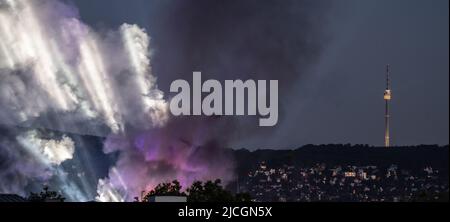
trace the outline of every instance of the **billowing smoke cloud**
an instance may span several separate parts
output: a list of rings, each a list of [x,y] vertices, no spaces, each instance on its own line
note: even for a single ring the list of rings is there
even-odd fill
[[[234,164],[229,150],[224,149],[225,140],[219,138],[226,138],[231,132],[229,123],[225,121],[219,121],[214,118],[173,118],[162,128],[152,129],[127,135],[110,135],[105,142],[104,149],[105,153],[120,152],[119,160],[109,174],[109,179],[100,181],[98,189],[99,193],[98,200],[117,200],[123,198],[130,200],[140,195],[142,191],[147,191],[153,188],[162,181],[171,181],[176,178],[185,189],[197,180],[204,181],[220,178],[226,184],[232,180],[234,175]]]
[[[163,124],[166,118],[166,106],[162,93],[157,89],[154,77],[150,75],[150,71],[148,52],[149,38],[145,32],[137,26],[125,24],[117,31],[110,31],[106,33],[97,33],[78,20],[76,10],[57,1],[51,0],[28,1],[24,0],[2,0],[0,12],[0,55],[1,85],[0,105],[5,108],[0,109],[1,121],[7,124],[37,126],[69,131],[104,135],[108,132],[118,133],[125,131],[126,124],[149,123],[146,127],[151,127]],[[91,129],[105,129],[109,129],[94,131]],[[77,127],[83,125],[82,129]]]
[[[72,159],[74,151],[74,143],[68,136],[63,136],[61,140],[44,139],[40,138],[37,131],[30,131],[23,135],[18,138],[19,143],[24,147],[30,152],[37,156],[41,157],[42,161],[46,164],[58,165],[62,163],[63,161]]]
[[[199,0],[170,0],[163,4],[154,4],[153,14],[148,16],[155,21],[150,21],[150,32],[157,46],[158,54],[152,62],[155,70],[165,75],[159,76],[159,81],[163,90],[167,92],[171,82],[175,79],[191,79],[193,70],[202,72],[204,78],[211,78],[219,80],[234,79],[274,79],[279,80],[280,90],[289,91],[296,81],[308,73],[308,69],[312,67],[320,56],[327,39],[323,29],[328,19],[327,12],[331,6],[330,1],[298,0],[267,0],[263,1],[255,0],[233,0],[221,1]]]
[[[24,190],[32,190],[33,187],[37,187],[47,183],[51,180],[60,185],[60,191],[67,195],[70,200],[88,200],[81,191],[78,185],[68,180],[67,173],[61,165],[64,161],[72,159],[75,147],[73,141],[70,137],[63,135],[58,139],[47,139],[55,136],[36,130],[27,131],[17,128],[8,128],[0,127],[0,193],[14,193],[22,195],[27,195]]]
[[[0,15],[0,124],[45,128],[64,131],[105,136],[109,134],[122,134],[128,129],[145,129],[161,126],[167,121],[167,106],[162,93],[156,87],[156,80],[150,73],[149,45],[150,39],[144,30],[135,25],[123,24],[119,30],[100,33],[96,32],[79,20],[76,10],[57,1],[51,0],[28,1],[24,0],[1,0]],[[12,161],[14,166],[23,166],[31,170],[4,169],[10,165],[2,167],[1,171],[8,173],[7,177],[1,180],[1,184],[9,184],[17,190],[5,189],[5,191],[22,191],[26,184],[20,185],[15,183],[16,178],[6,179],[12,175],[17,176],[27,184],[35,176],[43,176],[42,181],[48,180],[56,174],[62,180],[66,180],[65,173],[55,166],[72,157],[74,150],[74,143],[66,136],[60,140],[42,139],[35,130],[18,137],[12,148],[10,143],[2,149],[2,158]],[[23,157],[14,153],[19,147],[25,149],[28,154]],[[42,164],[45,170],[32,166]],[[65,186],[70,188],[68,180]],[[27,158],[35,160],[27,162]]]
[[[150,50],[150,38],[144,30],[136,25],[124,24],[117,30],[97,32],[79,20],[76,10],[56,0],[40,0],[36,1],[16,0],[1,0],[0,15],[0,74],[2,79],[0,83],[0,122],[12,127],[18,125],[22,127],[41,128],[84,134],[90,134],[107,137],[104,147],[105,153],[118,153],[119,157],[115,166],[110,169],[109,177],[100,179],[98,185],[98,201],[130,201],[142,191],[151,189],[158,183],[168,180],[179,179],[185,186],[197,179],[210,179],[221,178],[227,181],[231,180],[233,168],[229,156],[221,155],[223,146],[216,143],[207,121],[200,120],[195,126],[185,120],[169,120],[168,107],[162,92],[156,87],[156,78],[151,73]],[[42,183],[55,179],[59,180],[60,187],[71,200],[86,200],[78,185],[69,179],[65,170],[58,165],[72,157],[75,149],[72,139],[64,136],[56,140],[52,138],[42,138],[37,130],[19,134],[14,142],[14,148],[6,144],[1,157],[12,162],[2,167],[1,171],[8,173],[0,182],[16,189],[3,189],[22,193],[29,183],[35,182]],[[16,184],[16,178],[7,179],[12,175],[19,176],[22,184]],[[15,152],[27,152],[24,158]],[[42,166],[42,170],[32,167],[34,165]],[[32,161],[23,164],[28,158]],[[37,182],[34,177],[41,178]]]
[[[330,11],[333,7],[332,1],[324,0],[319,1],[313,0],[231,0],[221,1],[199,0],[169,0],[167,1],[150,4],[151,13],[149,17],[150,22],[149,31],[152,37],[157,55],[152,61],[153,68],[158,75],[158,82],[164,92],[168,92],[170,84],[175,79],[192,80],[192,71],[202,71],[202,79],[230,80],[239,79],[243,80],[252,79],[258,79],[267,80],[274,79],[279,81],[279,108],[280,112],[278,125],[271,127],[258,127],[257,119],[246,116],[238,120],[233,128],[238,131],[229,142],[233,144],[239,144],[242,139],[248,139],[253,135],[255,140],[264,141],[266,137],[272,136],[285,119],[286,109],[297,105],[285,104],[289,97],[299,98],[293,92],[293,88],[300,86],[299,81],[307,81],[307,76],[315,66],[332,35],[324,31],[330,16]],[[227,117],[229,121],[236,117]]]
[[[0,191],[23,194],[31,186],[57,179],[60,189],[72,200],[84,201],[90,198],[70,176],[62,165],[71,158],[78,148],[68,136],[56,137],[41,135],[40,131],[17,131],[14,126],[49,129],[80,134],[88,134],[106,137],[103,150],[107,154],[117,154],[117,160],[107,176],[98,180],[96,199],[100,201],[128,201],[161,182],[178,179],[185,188],[195,180],[221,179],[226,183],[233,180],[234,165],[230,153],[226,150],[231,138],[242,133],[242,129],[256,129],[245,126],[246,122],[220,117],[172,118],[168,113],[168,107],[162,91],[158,89],[157,82],[165,87],[169,87],[171,81],[178,78],[190,79],[193,71],[202,71],[205,78],[228,79],[279,79],[281,93],[287,90],[319,54],[321,41],[317,36],[312,14],[324,5],[307,1],[284,1],[275,7],[272,3],[256,1],[223,1],[219,4],[208,1],[196,1],[196,5],[186,1],[176,1],[161,6],[155,13],[161,23],[156,24],[153,34],[159,45],[153,52],[152,40],[144,29],[136,25],[124,24],[109,30],[96,31],[81,21],[75,8],[56,0],[0,0],[0,124],[6,124],[5,134],[0,136]]]
[[[33,151],[34,153],[32,153],[20,146],[17,140],[16,136],[21,133],[14,129],[6,129],[0,127],[0,189],[0,193],[15,193],[23,195],[25,194],[25,188],[33,185],[32,182],[42,182],[47,180],[53,175],[47,164],[43,163],[41,159],[35,157],[36,153],[39,155],[39,151]]]

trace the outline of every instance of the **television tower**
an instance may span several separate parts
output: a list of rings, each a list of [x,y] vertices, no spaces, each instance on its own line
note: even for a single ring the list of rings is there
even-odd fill
[[[390,65],[388,64],[386,68],[386,88],[384,92],[385,108],[385,147],[390,147],[390,137],[389,126],[390,116],[389,107],[389,103],[391,99],[390,79]]]

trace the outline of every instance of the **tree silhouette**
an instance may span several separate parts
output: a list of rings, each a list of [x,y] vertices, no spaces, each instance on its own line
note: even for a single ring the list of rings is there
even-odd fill
[[[251,196],[246,193],[241,193],[234,195],[230,192],[224,189],[221,184],[221,180],[219,179],[212,181],[207,181],[204,183],[199,181],[194,182],[190,187],[186,189],[186,193],[180,191],[182,188],[179,182],[176,180],[170,183],[164,183],[160,184],[153,189],[145,195],[142,199],[143,202],[148,202],[151,196],[187,196],[188,202],[251,202]],[[135,198],[135,201],[138,201],[138,198]]]
[[[144,202],[148,202],[151,196],[186,196],[185,192],[181,192],[182,187],[178,181],[176,180],[175,180],[170,183],[163,183],[159,184],[152,190],[145,195],[142,200]],[[134,199],[137,200],[137,198]]]
[[[218,179],[213,182],[212,181],[208,181],[203,184],[202,182],[198,181],[194,183],[191,187],[186,190],[189,194],[188,199],[189,202],[234,202],[235,200],[234,196],[229,192],[223,189],[224,188],[220,185],[222,180]]]
[[[62,195],[55,191],[50,191],[48,187],[46,185],[40,193],[35,193],[31,192],[29,197],[28,198],[29,201],[32,202],[64,202],[65,200],[65,199]]]

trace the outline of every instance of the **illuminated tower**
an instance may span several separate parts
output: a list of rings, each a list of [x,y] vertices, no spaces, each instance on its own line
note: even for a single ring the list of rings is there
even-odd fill
[[[389,103],[391,99],[390,78],[389,80],[390,68],[390,67],[391,66],[387,65],[386,74],[386,88],[384,92],[385,108],[385,147],[389,147],[390,145],[390,137],[389,126],[390,116],[389,107]]]

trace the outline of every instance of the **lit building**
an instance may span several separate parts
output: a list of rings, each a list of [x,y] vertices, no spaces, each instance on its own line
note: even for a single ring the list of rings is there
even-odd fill
[[[344,175],[346,177],[356,177],[356,173],[351,171],[347,172],[345,172]]]
[[[152,196],[149,198],[149,202],[162,202],[179,203],[183,203],[187,202],[187,197],[185,196]]]

